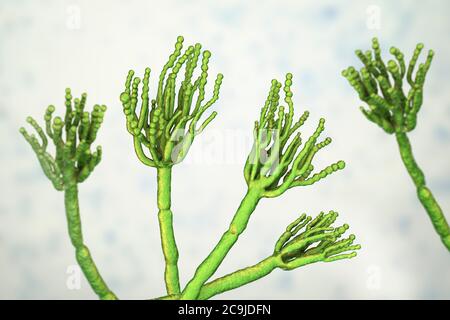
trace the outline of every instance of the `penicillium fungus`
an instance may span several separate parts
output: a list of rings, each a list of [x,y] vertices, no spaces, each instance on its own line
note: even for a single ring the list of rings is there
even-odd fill
[[[278,258],[278,267],[287,270],[291,270],[304,265],[320,261],[328,262],[356,257],[356,250],[360,250],[360,245],[354,245],[355,236],[352,234],[346,238],[340,239],[343,234],[348,230],[349,226],[346,223],[339,227],[332,226],[338,216],[337,212],[331,211],[326,214],[322,212],[314,218],[303,214],[288,226],[275,245],[274,257]]]
[[[272,80],[268,95],[262,108],[259,119],[255,123],[253,132],[254,140],[253,145],[244,167],[244,177],[247,184],[247,191],[240,204],[229,226],[211,252],[199,266],[179,297],[183,299],[196,299],[202,296],[202,291],[207,280],[213,275],[246,228],[252,215],[261,199],[278,197],[291,188],[310,185],[345,167],[344,161],[340,160],[315,173],[312,162],[317,153],[331,143],[331,138],[326,138],[319,142],[319,138],[325,127],[325,120],[321,118],[315,130],[306,141],[302,142],[299,130],[308,118],[310,112],[306,111],[295,120],[294,115],[293,94],[291,90],[292,80],[292,74],[288,73],[283,84],[276,80]],[[231,279],[232,284],[225,287],[235,287],[239,284],[254,281],[257,274],[262,276],[269,273],[273,268],[292,269],[298,262],[290,261],[287,256],[294,256],[294,251],[300,253],[300,248],[295,245],[285,247],[284,244],[279,246],[279,250],[275,256],[261,262],[264,267],[259,264],[235,275]],[[331,255],[332,249],[328,250],[323,246],[324,251],[316,250],[318,254],[310,258],[317,261],[332,261]],[[280,101],[282,87],[284,94],[284,106]],[[318,234],[321,229],[315,229],[310,234]],[[326,234],[327,242],[332,243],[330,235]],[[333,219],[323,219],[325,225]],[[347,258],[354,257],[355,253],[341,258]],[[296,261],[308,261],[302,258]],[[298,249],[292,250],[288,249],[294,247]],[[260,271],[260,266],[266,271]],[[255,275],[249,274],[256,271]],[[318,220],[322,221],[322,216]]]
[[[338,216],[337,212],[331,211],[326,214],[322,212],[314,218],[305,214],[300,215],[300,217],[290,224],[282,234],[276,243],[273,254],[267,257],[257,264],[244,268],[207,283],[201,288],[198,299],[203,300],[224,292],[234,289],[257,280],[269,274],[276,269],[291,270],[310,264],[318,262],[331,262],[344,259],[350,259],[356,256],[356,250],[360,250],[360,245],[353,244],[355,239],[355,235],[350,235],[346,238],[342,238],[343,234],[348,230],[349,226],[346,224],[335,228],[333,224]]]
[[[341,73],[356,91],[360,100],[367,104],[366,108],[360,107],[361,111],[368,120],[376,124],[388,134],[395,134],[402,160],[416,188],[418,197],[429,216],[434,228],[446,247],[450,252],[450,227],[438,203],[430,191],[426,186],[425,175],[415,161],[407,133],[413,130],[417,124],[417,116],[422,106],[425,81],[434,56],[434,51],[429,50],[425,60],[416,67],[421,53],[424,47],[422,43],[418,43],[406,68],[405,55],[397,47],[391,47],[389,51],[393,57],[386,64],[382,59],[380,46],[377,38],[372,39],[372,49],[363,53],[361,50],[356,50],[356,54],[364,66],[358,71],[353,67],[349,67]],[[409,86],[408,90],[403,90]]]
[[[54,117],[55,107],[51,104],[46,110],[44,116],[45,130],[31,117],[27,117],[26,121],[34,128],[39,138],[34,134],[29,134],[25,128],[20,128],[20,132],[31,146],[36,155],[44,173],[51,182],[56,190],[64,192],[65,205],[69,236],[74,247],[77,261],[94,292],[102,299],[116,299],[115,295],[108,287],[101,276],[88,249],[84,244],[80,217],[78,193],[78,184],[86,180],[100,162],[102,158],[102,149],[98,145],[93,152],[92,147],[102,123],[106,109],[106,105],[94,105],[92,112],[85,111],[87,95],[83,93],[80,99],[73,99],[70,88],[65,90],[65,114],[64,119],[58,116]],[[53,156],[47,149],[49,141],[53,142],[56,151]]]
[[[125,85],[125,91],[120,95],[120,99],[126,119],[127,130],[133,137],[136,154],[145,165],[161,168],[167,168],[182,161],[186,156],[193,141],[217,115],[215,111],[208,116],[199,125],[199,122],[205,113],[219,99],[219,92],[223,78],[223,74],[218,74],[215,80],[212,96],[206,101],[206,88],[208,76],[208,66],[211,54],[208,50],[202,51],[202,46],[198,44],[189,47],[182,53],[184,37],[178,37],[174,52],[169,56],[169,60],[164,66],[159,77],[157,95],[151,100],[149,90],[150,68],[146,68],[142,81],[139,77],[135,77],[133,69],[129,71]],[[185,70],[180,86],[176,89],[176,81],[183,66]],[[142,89],[140,107],[138,111],[139,86],[142,82]],[[200,74],[195,78],[194,73],[200,63]],[[143,150],[148,149],[148,156]]]
[[[168,294],[180,294],[180,288],[178,270],[178,251],[174,235],[171,206],[171,181],[172,167],[183,160],[186,156],[196,136],[200,134],[217,115],[215,111],[206,116],[207,112],[218,99],[223,77],[222,73],[216,76],[211,97],[206,99],[206,88],[208,80],[208,72],[211,53],[207,50],[202,51],[202,47],[199,43],[189,46],[182,53],[184,38],[179,36],[176,42],[174,51],[170,55],[159,76],[157,91],[155,96],[151,99],[149,87],[151,69],[146,67],[142,81],[139,77],[135,77],[134,71],[130,70],[126,79],[124,92],[120,94],[120,99],[126,119],[126,128],[133,138],[134,149],[139,160],[144,164],[157,169],[157,193],[158,217],[161,234],[161,243],[166,264],[165,273],[166,289]],[[183,78],[177,89],[177,77]],[[139,100],[139,87],[142,82],[142,91]],[[184,66],[184,76],[180,75]],[[198,69],[198,75],[194,74]]]
[[[373,52],[369,50],[364,53],[360,50],[354,51],[364,65],[358,72],[353,66],[343,70],[342,74],[358,94],[360,100],[366,103],[369,109],[361,107],[361,111],[370,121],[375,123],[389,134],[409,132],[415,128],[417,123],[417,115],[423,103],[423,91],[425,80],[435,52],[429,50],[425,63],[420,63],[414,75],[414,71],[420,54],[423,48],[423,44],[417,44],[407,69],[404,55],[397,47],[391,47],[390,52],[394,59],[389,60],[387,64],[382,60],[380,46],[376,37],[372,41],[372,48]],[[405,78],[409,86],[408,93],[404,92]]]
[[[328,137],[320,137],[325,128],[325,119],[320,119],[314,131],[303,141],[300,132],[309,115],[307,110],[298,117],[294,117],[293,93],[291,89],[293,76],[289,72],[283,83],[272,79],[269,92],[253,130],[254,141],[243,169],[246,191],[230,222],[214,248],[200,264],[185,286],[181,286],[178,265],[179,254],[174,231],[171,190],[172,168],[186,157],[195,138],[211,123],[217,113],[208,111],[217,102],[223,78],[222,73],[216,76],[211,93],[207,94],[208,73],[211,53],[198,44],[189,46],[183,51],[184,38],[178,37],[174,48],[157,79],[157,88],[154,94],[150,92],[150,68],[146,68],[142,79],[135,76],[134,71],[129,71],[125,81],[125,89],[120,95],[127,130],[131,136],[136,155],[144,165],[156,168],[157,204],[161,246],[165,262],[164,275],[166,295],[159,299],[207,299],[226,291],[234,289],[264,277],[276,269],[291,270],[317,262],[331,262],[355,257],[360,246],[354,243],[355,235],[343,236],[349,225],[334,226],[337,212],[321,213],[314,218],[303,214],[286,228],[269,252],[268,257],[249,267],[241,269],[219,278],[211,279],[214,274],[246,228],[261,199],[278,197],[290,189],[309,186],[344,168],[345,162],[340,160],[316,171],[313,164],[316,155],[333,141]],[[87,179],[101,160],[102,148],[91,149],[102,123],[106,106],[96,104],[91,112],[85,111],[86,95],[82,95],[80,99],[73,99],[70,90],[66,90],[65,100],[66,112],[64,117],[53,117],[55,107],[49,106],[44,115],[45,131],[31,117],[26,120],[35,128],[38,137],[28,134],[24,128],[20,130],[35,152],[46,176],[50,179],[56,189],[64,191],[66,213],[70,238],[75,249],[75,256],[85,276],[95,293],[102,299],[117,299],[116,295],[110,290],[101,276],[83,239],[78,200],[78,184]],[[54,157],[47,150],[49,139],[54,143],[56,151]],[[423,198],[431,198],[422,188],[420,193]]]
[[[259,120],[255,121],[254,132],[254,143],[244,168],[244,175],[247,185],[263,190],[260,196],[267,197],[276,197],[293,187],[310,185],[345,167],[345,162],[341,160],[334,163],[313,174],[314,167],[312,162],[317,152],[330,144],[332,140],[328,137],[318,143],[318,140],[325,127],[325,119],[321,118],[313,134],[303,143],[299,130],[308,118],[310,112],[306,111],[295,121],[291,87],[292,83],[292,74],[287,73],[283,90],[285,94],[284,101],[288,108],[286,113],[284,106],[280,105],[280,92],[282,84],[274,79],[271,85],[268,96],[262,109]]]
[[[65,101],[66,111],[64,119],[58,116],[52,117],[56,107],[52,105],[48,106],[44,115],[45,127],[45,132],[42,128],[32,117],[27,117],[26,121],[34,128],[40,138],[40,142],[35,134],[29,134],[25,128],[21,127],[20,132],[29,143],[35,152],[44,172],[56,189],[60,191],[68,189],[74,184],[80,183],[87,179],[101,160],[102,154],[102,150],[100,146],[96,147],[94,152],[90,149],[96,138],[99,129],[103,121],[104,114],[106,110],[106,106],[102,105],[95,105],[92,112],[84,111],[87,95],[83,94],[80,100],[77,98],[72,101],[72,97],[70,89],[66,89]],[[52,141],[55,147],[55,155],[53,156],[47,151],[48,141]]]

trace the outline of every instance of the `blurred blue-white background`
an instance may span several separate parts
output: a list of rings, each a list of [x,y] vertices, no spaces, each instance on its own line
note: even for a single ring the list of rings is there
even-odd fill
[[[184,35],[186,45],[199,42],[213,53],[210,63],[210,84],[217,71],[225,74],[220,100],[214,107],[220,114],[196,141],[186,161],[174,169],[172,190],[175,228],[180,255],[180,275],[184,285],[225,230],[247,188],[241,171],[249,148],[240,138],[249,136],[273,77],[283,80],[286,72],[294,74],[294,102],[298,115],[307,108],[312,115],[302,131],[304,138],[311,133],[320,117],[327,118],[325,135],[333,137],[333,143],[318,154],[315,164],[316,169],[343,158],[348,165],[345,169],[312,186],[292,189],[281,197],[261,201],[245,232],[217,272],[216,276],[256,263],[271,253],[275,242],[286,226],[302,212],[313,214],[333,209],[340,213],[339,223],[347,222],[363,247],[357,258],[333,263],[319,263],[289,272],[277,270],[261,280],[217,297],[243,299],[435,299],[450,298],[450,255],[441,244],[416,196],[414,187],[401,162],[395,140],[361,115],[357,96],[340,73],[348,65],[360,66],[353,50],[369,48],[372,36],[379,36],[385,57],[391,44],[403,49],[408,60],[417,42],[437,51],[425,86],[425,100],[416,129],[410,136],[418,162],[425,172],[428,183],[449,218],[450,206],[450,41],[450,3],[444,0],[420,1],[135,1],[33,1],[1,0],[0,5],[0,172],[0,299],[96,299],[83,277],[80,287],[68,285],[75,261],[66,228],[62,193],[55,191],[42,172],[31,149],[18,132],[29,114],[41,121],[46,105],[55,104],[60,115],[64,109],[64,88],[71,87],[75,96],[87,91],[89,108],[96,102],[109,106],[98,140],[104,151],[103,161],[88,180],[80,186],[80,200],[85,239],[106,281],[120,298],[149,298],[164,295],[163,267],[156,213],[155,170],[144,166],[135,157],[119,100],[127,72],[131,67],[140,75],[148,65],[152,69],[151,92],[155,92],[157,76],[171,51],[178,35]]]

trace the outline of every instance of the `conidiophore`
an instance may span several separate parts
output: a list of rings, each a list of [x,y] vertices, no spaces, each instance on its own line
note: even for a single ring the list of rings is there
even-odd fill
[[[373,53],[369,50],[364,53],[356,49],[356,54],[364,65],[359,72],[352,67],[345,69],[342,73],[359,95],[360,100],[366,103],[370,109],[360,108],[368,120],[377,124],[388,134],[395,134],[402,160],[415,185],[419,199],[428,214],[435,229],[447,249],[450,250],[450,228],[440,207],[429,188],[426,186],[425,177],[422,171],[415,161],[407,134],[416,127],[418,113],[423,103],[423,90],[426,76],[431,64],[434,52],[430,49],[425,62],[420,64],[414,76],[413,73],[420,54],[423,48],[423,44],[417,44],[407,69],[405,62],[404,55],[397,47],[391,47],[390,52],[396,60],[389,60],[386,66],[381,57],[381,51],[377,38],[373,38],[372,43]],[[403,89],[405,76],[410,88],[406,95]]]
[[[181,299],[194,299],[201,296],[201,289],[204,284],[215,272],[229,251],[246,228],[250,218],[260,200],[264,198],[273,198],[281,195],[290,188],[310,185],[336,171],[344,168],[345,163],[340,161],[328,166],[316,174],[312,174],[313,168],[312,161],[318,151],[331,143],[331,138],[327,138],[320,142],[316,142],[324,129],[325,120],[321,118],[315,131],[302,146],[299,129],[304,123],[308,117],[309,113],[305,111],[295,122],[291,88],[292,80],[292,74],[287,74],[283,89],[285,97],[284,101],[288,108],[285,113],[285,107],[280,105],[280,92],[282,84],[274,79],[271,85],[268,96],[262,109],[259,120],[255,122],[254,133],[254,143],[244,168],[244,177],[247,184],[247,191],[238,208],[229,226],[213,250],[200,265],[182,293]],[[322,213],[317,219],[327,226],[317,229],[323,232],[301,233],[292,240],[299,245],[298,251],[294,250],[297,254],[292,253],[284,255],[282,250],[275,250],[271,262],[277,261],[271,270],[277,267],[288,269],[303,265],[304,258],[314,252],[320,254],[310,262],[323,261],[331,261],[344,258],[351,258],[357,254],[353,250],[359,249],[359,245],[352,245],[355,236],[334,243],[346,228],[337,228],[332,233],[335,238],[329,241],[322,238],[332,236],[325,231],[330,231],[330,225],[335,219],[327,220],[332,222],[328,224],[322,220]],[[241,272],[242,281],[230,280],[232,287],[237,283],[245,283],[255,280],[255,275],[248,275],[252,272]],[[319,240],[318,246],[312,249],[308,246]],[[353,251],[346,254],[339,254],[346,251]],[[292,262],[289,267],[283,263]],[[312,235],[302,240],[302,236]],[[256,272],[262,276],[265,272]],[[336,249],[327,250],[328,246]],[[285,248],[283,243],[279,248]]]
[[[196,80],[192,80],[202,49],[200,43],[190,47],[181,55],[183,37],[178,37],[174,51],[160,73],[156,98],[149,101],[149,88],[150,68],[146,68],[142,84],[141,104],[139,113],[137,113],[138,93],[138,87],[141,81],[137,76],[133,79],[134,71],[129,71],[125,86],[125,90],[120,97],[126,117],[127,129],[132,136],[136,153],[141,162],[157,169],[157,202],[159,210],[158,217],[161,235],[162,248],[165,259],[165,280],[167,293],[171,295],[180,293],[180,288],[177,261],[178,252],[173,229],[171,205],[171,180],[172,166],[182,161],[186,156],[195,136],[201,133],[204,128],[213,120],[217,113],[214,110],[198,128],[197,123],[205,112],[217,101],[223,76],[218,74],[215,82],[213,95],[211,99],[205,102],[205,89],[207,81],[210,52],[205,50],[202,55],[201,68],[201,74]],[[176,93],[176,78],[183,65],[186,65],[184,79]],[[144,152],[144,147],[148,149],[148,157]]]
[[[102,299],[116,299],[115,295],[108,287],[98,271],[88,248],[84,243],[81,225],[78,192],[78,184],[86,180],[101,160],[102,150],[99,145],[93,153],[90,148],[95,140],[107,107],[103,105],[95,105],[92,112],[84,111],[87,95],[83,93],[81,99],[76,98],[72,101],[71,89],[66,89],[65,102],[66,110],[64,119],[57,116],[52,119],[55,108],[52,104],[47,109],[44,116],[45,126],[45,132],[33,118],[28,117],[27,121],[37,132],[41,140],[40,142],[34,134],[29,135],[25,128],[21,127],[20,131],[30,144],[37,156],[45,175],[49,178],[56,190],[64,192],[65,206],[69,235],[76,252],[76,258],[84,274],[95,293]],[[55,146],[55,154],[53,157],[47,150],[49,137]]]
[[[223,292],[237,288],[267,275],[276,269],[290,270],[319,261],[328,262],[355,257],[360,246],[353,244],[355,236],[342,237],[348,228],[347,224],[337,227],[333,226],[338,215],[335,211],[322,212],[314,218],[303,214],[288,226],[276,242],[273,251],[266,258],[252,266],[231,273],[222,277],[209,281],[247,226],[251,216],[260,200],[279,196],[291,188],[310,185],[345,167],[344,161],[338,161],[313,174],[313,159],[317,152],[331,143],[331,139],[318,140],[324,128],[325,119],[320,120],[314,133],[302,144],[299,130],[310,114],[306,111],[295,121],[291,89],[292,75],[287,73],[284,85],[273,79],[266,101],[254,129],[254,144],[244,167],[244,176],[247,186],[247,190],[230,224],[212,251],[199,266],[193,276],[184,288],[180,287],[178,264],[178,251],[175,239],[171,206],[171,181],[172,167],[185,158],[194,139],[217,115],[213,111],[199,126],[198,123],[206,111],[217,101],[223,77],[220,73],[216,78],[211,98],[205,101],[210,53],[206,50],[201,54],[201,45],[190,46],[181,54],[183,38],[178,36],[174,51],[160,73],[156,98],[149,100],[150,69],[146,68],[142,82],[141,104],[138,109],[140,79],[134,77],[133,70],[128,73],[124,91],[120,96],[126,118],[127,129],[132,136],[136,155],[142,163],[157,169],[157,198],[161,243],[165,261],[165,281],[167,294],[159,299],[207,299]],[[27,121],[35,128],[42,142],[21,128],[22,133],[33,148],[46,175],[57,190],[65,191],[65,204],[70,236],[76,251],[76,258],[92,288],[101,299],[117,299],[116,295],[107,286],[96,267],[88,249],[83,242],[78,201],[78,184],[85,180],[101,160],[101,149],[91,153],[90,148],[96,137],[106,107],[96,105],[92,113],[84,112],[86,94],[72,102],[71,92],[66,90],[66,114],[64,120],[57,116],[51,123],[54,106],[49,106],[45,115],[46,133],[32,118]],[[46,151],[49,136],[57,147],[55,157]],[[177,90],[175,80],[184,65],[184,78]],[[193,76],[201,55],[200,75]],[[280,89],[283,88],[285,106],[280,105]]]
[[[289,188],[313,184],[333,172],[344,168],[344,161],[339,161],[312,175],[312,160],[316,153],[331,142],[330,138],[316,142],[324,128],[324,119],[320,120],[317,129],[300,150],[301,140],[298,130],[310,115],[307,111],[295,122],[291,88],[292,74],[287,74],[284,89],[287,113],[280,104],[281,83],[273,79],[268,97],[254,128],[255,142],[244,169],[244,175],[248,189],[229,227],[225,232],[214,249],[200,265],[184,289],[180,289],[177,264],[178,254],[174,233],[170,208],[170,168],[184,159],[194,139],[217,115],[214,111],[197,130],[197,123],[206,110],[217,100],[223,76],[219,74],[216,79],[211,99],[204,103],[210,51],[203,51],[200,75],[195,79],[194,74],[201,52],[201,45],[189,46],[182,55],[183,37],[178,37],[174,52],[170,56],[160,75],[155,99],[149,100],[149,84],[150,68],[145,69],[141,98],[141,108],[137,111],[140,79],[134,78],[134,71],[129,71],[124,90],[120,97],[126,117],[127,129],[133,137],[136,154],[144,164],[158,168],[158,205],[162,247],[166,262],[165,273],[167,295],[163,299],[205,299],[222,292],[236,288],[266,275],[276,268],[291,269],[317,261],[330,261],[354,257],[360,245],[353,245],[354,236],[338,241],[348,226],[335,228],[331,226],[338,213],[321,214],[314,219],[303,215],[290,226],[277,243],[274,253],[262,262],[207,283],[246,227],[251,215],[261,199],[279,196]],[[180,87],[176,89],[176,77],[184,65],[186,70]],[[144,147],[149,151],[144,154]]]

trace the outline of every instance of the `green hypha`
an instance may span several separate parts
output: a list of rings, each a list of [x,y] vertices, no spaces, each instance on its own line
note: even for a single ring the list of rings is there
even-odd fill
[[[247,191],[236,212],[228,228],[212,251],[197,269],[194,275],[181,294],[181,299],[194,299],[202,297],[202,289],[207,281],[213,275],[246,228],[251,216],[260,200],[264,198],[273,198],[281,195],[290,188],[310,185],[345,167],[344,161],[338,161],[315,173],[312,162],[317,152],[332,142],[330,137],[318,142],[320,134],[324,131],[324,118],[320,120],[314,133],[302,144],[299,130],[308,118],[309,112],[304,112],[295,122],[291,88],[292,82],[292,74],[287,74],[284,85],[276,80],[272,81],[268,96],[262,109],[259,120],[255,122],[253,146],[244,167],[244,177],[247,184]],[[266,274],[275,268],[292,269],[296,266],[301,266],[306,259],[301,250],[288,250],[296,245],[278,245],[278,250],[270,260],[271,267],[253,275],[248,270],[238,273],[244,278],[238,281],[234,275],[230,284],[225,287],[235,287],[237,283],[248,283]],[[316,252],[321,254],[311,257],[311,261],[331,261],[325,252],[326,242],[331,246],[334,241],[325,241],[318,244]],[[352,251],[360,247],[352,246],[353,236],[337,251],[330,250],[326,252],[337,252]],[[280,91],[283,86],[285,107],[280,100]],[[356,253],[339,256],[343,258],[352,258]],[[305,242],[305,247],[314,242],[309,238]],[[255,272],[262,265],[258,265],[250,268]],[[329,223],[325,228],[329,230],[333,229]],[[295,261],[290,261],[287,257],[291,257]],[[335,219],[326,220],[331,222]]]
[[[164,66],[159,77],[158,86],[155,99],[150,99],[149,94],[150,68],[146,68],[142,82],[142,88],[140,110],[137,110],[139,97],[139,86],[142,80],[134,75],[134,70],[129,70],[125,85],[125,90],[120,96],[126,118],[126,126],[128,131],[132,136],[136,155],[143,164],[157,169],[157,202],[159,211],[158,218],[160,227],[162,248],[166,263],[165,272],[166,289],[168,294],[180,294],[180,289],[178,269],[178,251],[174,235],[171,206],[171,183],[172,167],[183,160],[186,156],[195,138],[215,117],[218,113],[212,112],[199,126],[198,123],[205,113],[219,98],[219,91],[223,77],[221,73],[217,75],[214,86],[212,96],[209,100],[205,100],[208,74],[208,66],[211,54],[208,50],[202,51],[202,46],[198,43],[189,47],[182,53],[184,38],[179,36],[175,45],[175,49]],[[185,69],[184,76],[178,89],[176,85],[177,77],[184,65]],[[200,61],[200,74],[195,78],[194,74]],[[143,149],[148,149],[147,155]]]
[[[82,93],[81,99],[72,99],[71,89],[66,89],[65,100],[66,113],[64,118],[57,116],[53,118],[55,109],[53,105],[48,106],[44,116],[45,126],[45,132],[41,127],[32,117],[28,117],[27,121],[36,131],[41,141],[33,134],[29,134],[23,126],[20,131],[33,149],[38,159],[44,173],[52,183],[56,190],[64,192],[66,214],[70,239],[75,249],[77,261],[92,288],[101,299],[116,299],[115,295],[108,287],[102,278],[93,260],[88,247],[84,244],[81,224],[78,194],[78,184],[86,180],[101,161],[102,150],[99,145],[94,152],[90,149],[96,139],[98,131],[103,121],[106,105],[95,105],[92,112],[84,111],[87,95]],[[49,139],[53,142],[55,149],[54,157],[47,149]]]
[[[369,109],[361,107],[361,111],[369,121],[373,122],[383,129],[386,133],[395,135],[403,162],[416,187],[418,197],[429,216],[434,227],[446,247],[450,252],[450,228],[440,207],[426,183],[424,174],[416,162],[414,158],[407,133],[413,130],[416,126],[418,113],[423,103],[423,95],[425,80],[434,55],[433,51],[429,50],[425,61],[415,68],[424,45],[419,43],[416,47],[407,68],[404,55],[397,47],[391,47],[390,52],[394,58],[385,63],[381,57],[381,50],[377,38],[373,38],[372,43],[373,53],[370,49],[364,53],[360,50],[356,50],[356,54],[364,66],[358,72],[353,66],[346,69],[341,73],[349,82],[358,94],[360,100],[366,103]],[[410,85],[406,93],[404,89]],[[406,76],[407,85],[404,81]]]

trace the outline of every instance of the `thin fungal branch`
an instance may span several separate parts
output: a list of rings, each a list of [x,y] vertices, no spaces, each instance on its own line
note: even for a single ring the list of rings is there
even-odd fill
[[[337,212],[331,211],[326,214],[322,212],[315,218],[303,214],[288,226],[276,243],[273,254],[252,266],[244,268],[205,284],[201,290],[198,299],[201,300],[208,299],[218,294],[228,291],[255,281],[269,274],[274,270],[278,268],[284,270],[293,270],[306,265],[318,262],[331,262],[355,257],[360,248],[360,244],[353,244],[356,236],[350,235],[346,238],[341,238],[349,227],[346,223],[339,227],[334,227],[333,224],[338,216]]]
[[[422,43],[417,44],[407,68],[404,55],[397,47],[391,47],[390,52],[394,58],[385,63],[382,59],[380,46],[377,38],[373,38],[372,43],[373,52],[369,50],[364,53],[360,50],[356,50],[356,54],[364,65],[359,72],[353,67],[349,67],[341,73],[356,91],[360,100],[366,103],[369,108],[359,107],[368,120],[376,124],[389,134],[395,134],[402,160],[415,185],[418,197],[445,247],[450,251],[450,227],[440,206],[430,190],[426,185],[425,176],[423,172],[416,162],[412,150],[407,133],[413,130],[417,124],[417,116],[423,103],[423,95],[425,80],[434,56],[434,50],[429,50],[425,61],[416,67],[420,54],[424,47]],[[404,89],[409,85],[409,89],[406,93]]]
[[[150,99],[150,68],[146,68],[142,80],[130,70],[125,82],[125,88],[120,97],[126,120],[126,129],[131,134],[136,155],[143,164],[156,168],[158,220],[165,263],[164,278],[167,295],[159,299],[207,299],[220,293],[240,287],[267,275],[276,269],[291,270],[319,261],[326,262],[354,258],[360,246],[354,244],[355,236],[343,237],[349,225],[333,226],[338,215],[334,210],[326,214],[322,212],[314,218],[303,214],[286,228],[276,243],[273,251],[268,257],[254,265],[209,281],[246,228],[252,215],[261,199],[278,197],[291,188],[311,185],[344,168],[346,163],[340,160],[314,173],[313,161],[316,154],[331,143],[331,138],[319,139],[324,129],[325,120],[321,118],[313,134],[303,142],[299,131],[309,116],[308,110],[295,119],[292,97],[292,74],[288,73],[283,84],[276,80],[272,80],[271,87],[253,131],[254,142],[244,168],[244,176],[247,186],[247,191],[227,228],[211,252],[198,267],[193,276],[182,290],[180,283],[178,260],[179,255],[174,233],[171,192],[172,168],[186,157],[195,137],[203,131],[215,117],[217,113],[208,111],[218,99],[223,76],[218,73],[210,97],[206,98],[210,53],[198,44],[189,47],[183,51],[183,37],[177,37],[175,49],[162,69],[155,94]],[[101,148],[91,149],[103,120],[106,105],[95,105],[92,112],[85,111],[86,93],[79,99],[74,99],[67,88],[65,99],[66,112],[64,117],[53,117],[55,106],[49,106],[44,114],[45,128],[40,127],[30,116],[27,121],[35,130],[36,134],[30,134],[22,127],[20,131],[33,149],[45,174],[57,190],[63,191],[70,239],[75,249],[76,259],[93,290],[102,299],[117,299],[101,276],[83,239],[78,196],[78,184],[86,180],[100,162],[102,155]],[[47,150],[50,140],[56,146],[54,155]],[[280,100],[284,91],[284,104]],[[194,74],[199,65],[199,74]],[[184,76],[179,75],[184,67]]]
[[[135,151],[138,158],[145,165],[157,168],[157,190],[158,218],[161,235],[161,244],[165,261],[165,278],[167,294],[180,294],[178,263],[178,249],[176,243],[173,226],[173,215],[171,209],[171,168],[185,158],[196,136],[202,132],[217,115],[216,110],[206,116],[209,108],[219,99],[219,91],[222,83],[223,75],[218,73],[215,81],[212,96],[207,100],[206,95],[206,87],[208,79],[209,60],[212,54],[206,50],[202,52],[202,46],[198,43],[182,52],[184,39],[179,35],[175,45],[175,49],[164,66],[159,77],[157,92],[154,98],[150,100],[149,85],[151,69],[146,67],[142,83],[142,90],[139,109],[138,107],[140,78],[134,76],[134,71],[130,69],[125,84],[125,90],[120,96],[126,118],[126,125],[128,132],[132,135]],[[177,79],[184,66],[184,75],[177,89]],[[196,77],[195,73],[198,64],[200,71]]]
[[[312,161],[317,152],[330,143],[331,139],[327,138],[322,141],[317,141],[324,128],[324,119],[320,119],[319,123],[315,131],[302,146],[299,130],[306,120],[310,113],[304,112],[295,122],[291,88],[292,82],[292,75],[287,73],[283,89],[288,112],[284,106],[280,106],[280,91],[283,84],[273,79],[268,96],[262,108],[259,121],[255,121],[254,134],[254,144],[244,167],[244,177],[247,184],[247,192],[240,204],[229,226],[211,252],[196,269],[195,273],[182,292],[180,299],[197,299],[203,287],[215,272],[247,226],[251,216],[260,200],[264,198],[271,198],[279,196],[289,189],[294,187],[310,185],[324,178],[328,175],[345,167],[345,162],[339,161],[312,175],[313,168]]]
[[[361,247],[359,244],[354,244],[355,236],[352,234],[347,237],[343,237],[344,233],[348,230],[349,226],[345,224],[337,227],[333,225],[339,213],[333,211],[326,213],[322,212],[314,218],[305,214],[303,214],[293,222],[287,226],[286,230],[282,233],[275,245],[273,253],[256,264],[236,271],[216,279],[207,283],[201,288],[198,298],[200,300],[205,300],[220,294],[248,284],[269,275],[273,270],[280,269],[287,271],[296,269],[317,262],[331,262],[346,259],[350,259],[356,256],[357,252]],[[181,299],[179,295],[161,297],[158,299],[169,300]]]

